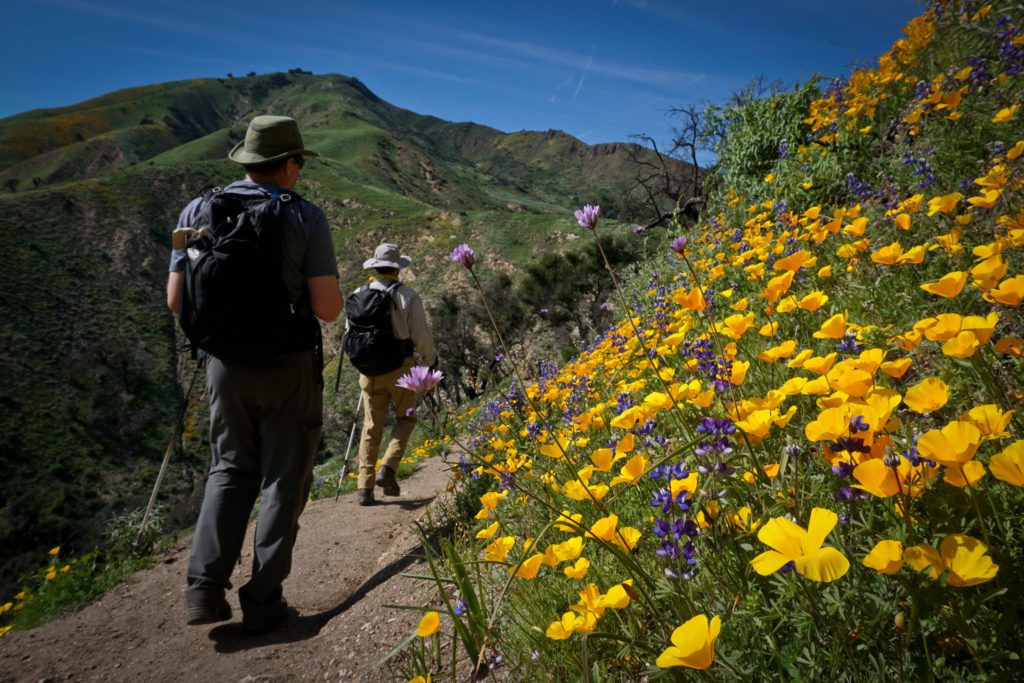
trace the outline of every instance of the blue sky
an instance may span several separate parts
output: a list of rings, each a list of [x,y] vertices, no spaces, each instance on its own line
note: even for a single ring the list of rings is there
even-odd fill
[[[855,66],[874,61],[900,37],[899,29],[923,9],[912,0],[562,0],[499,2],[488,0],[307,0],[299,2],[164,0],[23,0],[6,7],[0,33],[0,55],[8,66],[0,96],[0,118],[32,109],[67,105],[122,88],[181,79],[279,71],[297,67],[318,73],[338,73],[357,77],[382,98],[400,107],[454,121],[474,121],[506,131],[561,129],[589,143],[623,141],[640,132],[667,141],[674,122],[664,114],[671,106],[722,101],[757,75],[789,85],[814,73],[845,75]]]

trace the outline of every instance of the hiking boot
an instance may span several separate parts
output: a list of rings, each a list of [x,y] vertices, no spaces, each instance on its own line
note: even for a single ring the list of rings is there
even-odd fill
[[[360,506],[368,506],[373,505],[374,501],[373,489],[359,489],[357,492],[357,501]]]
[[[291,616],[298,613],[294,609],[289,607],[286,601],[282,598],[280,603],[270,608],[261,609],[258,613],[243,613],[242,630],[246,635],[258,635],[268,632]]]
[[[218,592],[208,591],[187,591],[186,596],[186,621],[188,625],[205,625],[230,620],[232,615],[232,611],[224,596],[223,591]]]
[[[394,470],[387,466],[382,465],[377,474],[375,482],[377,486],[381,487],[383,494],[387,496],[400,496],[400,487],[396,479]]]

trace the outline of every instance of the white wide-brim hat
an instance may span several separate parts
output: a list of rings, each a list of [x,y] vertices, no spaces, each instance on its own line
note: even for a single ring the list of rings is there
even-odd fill
[[[365,261],[363,265],[364,269],[377,268],[396,268],[400,269],[408,267],[411,263],[411,258],[405,255],[401,255],[398,245],[389,243],[385,243],[378,246],[375,251],[373,257]]]

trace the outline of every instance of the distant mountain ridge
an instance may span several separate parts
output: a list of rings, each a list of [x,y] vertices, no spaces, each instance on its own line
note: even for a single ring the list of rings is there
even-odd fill
[[[0,270],[0,495],[0,594],[9,591],[20,574],[39,566],[38,550],[60,544],[72,548],[89,548],[111,513],[143,504],[180,407],[190,365],[179,357],[175,323],[163,304],[169,236],[182,206],[206,184],[226,184],[241,174],[225,153],[244,136],[247,120],[257,113],[289,114],[299,120],[307,145],[323,155],[307,165],[297,191],[324,208],[329,220],[345,290],[364,280],[360,262],[382,239],[397,241],[416,259],[411,274],[428,301],[449,290],[447,254],[459,242],[470,242],[495,272],[520,273],[541,256],[571,249],[579,230],[570,210],[583,203],[601,203],[617,231],[627,235],[636,202],[631,196],[635,170],[631,157],[651,153],[628,143],[589,146],[560,131],[505,133],[473,123],[453,123],[398,108],[380,99],[354,77],[291,72],[237,78],[199,79],[126,89],[70,106],[31,111],[0,120],[0,244],[6,263]],[[164,489],[172,517],[180,524],[190,520],[208,461],[201,410],[195,406]],[[330,352],[337,340],[328,329]]]
[[[303,72],[230,79],[201,79],[127,89],[64,108],[36,110],[0,120],[0,184],[8,190],[34,189],[64,182],[91,178],[150,160],[215,161],[223,159],[225,146],[244,136],[244,120],[255,113],[286,112],[302,121],[309,146],[324,147],[326,156],[350,151],[357,137],[363,154],[379,163],[377,169],[361,169],[368,179],[419,198],[444,203],[490,203],[465,187],[467,179],[441,166],[449,164],[468,175],[489,178],[529,195],[538,191],[553,198],[556,190],[562,204],[567,196],[593,191],[595,185],[622,189],[629,150],[639,152],[640,148],[628,143],[588,145],[560,131],[505,133],[478,124],[449,122],[394,107],[376,96],[358,79],[337,75],[315,76]],[[409,180],[399,183],[386,167],[390,164]]]

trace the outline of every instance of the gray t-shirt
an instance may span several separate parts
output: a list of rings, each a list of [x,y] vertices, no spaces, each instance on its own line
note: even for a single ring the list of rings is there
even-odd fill
[[[304,289],[306,280],[312,277],[331,275],[339,275],[328,224],[323,210],[305,199],[286,203],[283,240],[282,275],[292,301],[296,302]],[[236,181],[223,190],[237,195],[270,197],[290,192],[274,184],[259,184],[249,181]],[[200,228],[203,220],[204,204],[200,196],[190,202],[180,214],[177,227]],[[175,272],[186,269],[187,251],[172,251],[169,270]]]

